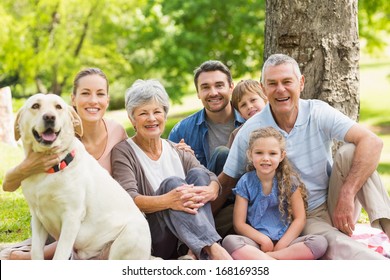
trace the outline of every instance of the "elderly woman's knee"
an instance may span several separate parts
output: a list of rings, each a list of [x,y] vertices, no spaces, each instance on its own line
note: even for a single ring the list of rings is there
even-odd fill
[[[210,183],[210,178],[209,174],[202,168],[200,167],[196,167],[189,170],[186,177],[186,182],[189,184],[193,184],[196,186],[202,186],[209,185]]]
[[[203,175],[205,172],[203,168],[199,167],[195,167],[191,169],[190,169],[187,174],[187,178],[189,176],[194,176]]]
[[[199,167],[191,168],[188,172],[185,180],[179,177],[175,176],[171,176],[163,180],[159,188],[156,192],[156,194],[163,194],[168,192],[184,184],[193,184],[196,186],[204,186],[209,184],[210,182],[210,177],[208,174],[204,169]]]
[[[172,190],[184,184],[186,184],[185,180],[179,177],[175,176],[170,176],[162,181],[159,188],[156,192],[156,194],[163,194],[167,193]]]

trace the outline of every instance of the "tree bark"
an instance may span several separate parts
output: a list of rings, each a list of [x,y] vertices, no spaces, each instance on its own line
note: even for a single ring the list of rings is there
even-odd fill
[[[304,1],[296,0],[266,0],[266,15],[264,61],[273,53],[284,53],[296,59],[305,78],[305,88],[301,95],[302,98],[319,99],[328,103],[354,120],[358,121],[360,104],[359,97],[359,42],[357,18],[357,0],[323,0],[319,1],[311,0]]]

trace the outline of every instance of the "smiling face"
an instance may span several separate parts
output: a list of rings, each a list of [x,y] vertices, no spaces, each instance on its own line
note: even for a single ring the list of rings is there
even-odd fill
[[[151,101],[151,102],[144,105],[139,106],[134,110],[132,118],[130,120],[136,130],[137,135],[141,138],[151,140],[160,138],[165,128],[165,124],[166,120],[163,106],[159,104],[155,101]]]
[[[109,96],[107,90],[107,83],[105,79],[100,76],[96,74],[92,74],[83,77],[78,80],[78,85],[76,89],[76,93],[72,95],[72,104],[76,109],[79,115],[83,122],[93,122],[100,121],[103,117],[108,107],[109,103]]]
[[[281,149],[279,141],[274,137],[263,137],[255,140],[252,145],[250,150],[248,150],[247,155],[248,159],[252,162],[257,174],[259,178],[266,178],[264,177],[272,178],[275,174],[277,168],[280,162],[284,159],[285,155],[285,151]]]
[[[255,114],[259,112],[264,108],[266,104],[264,100],[260,97],[258,93],[252,92],[247,92],[246,94],[242,96],[241,100],[238,103],[238,108],[239,112],[244,119],[247,120]]]
[[[304,87],[304,76],[298,77],[294,71],[292,64],[288,63],[284,63],[276,66],[268,66],[264,71],[264,81],[262,84],[263,91],[267,97],[274,115],[277,120],[280,117],[285,117],[296,116],[298,113],[298,106],[300,94]]]
[[[219,112],[225,109],[230,102],[232,92],[233,88],[233,83],[229,84],[226,74],[220,71],[210,71],[206,72],[203,72],[199,75],[197,84],[198,92],[198,97],[202,102],[205,109],[211,112]]]

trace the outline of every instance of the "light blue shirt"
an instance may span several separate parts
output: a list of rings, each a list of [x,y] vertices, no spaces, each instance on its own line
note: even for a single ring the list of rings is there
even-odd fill
[[[333,162],[331,149],[333,144],[333,139],[344,141],[345,134],[356,123],[348,117],[321,100],[305,100],[301,99],[299,102],[299,110],[296,122],[292,130],[288,133],[278,127],[272,115],[269,104],[259,113],[247,120],[238,133],[234,141],[228,156],[223,172],[229,176],[238,179],[245,173],[246,161],[246,151],[248,146],[249,136],[250,132],[258,128],[272,126],[281,132],[286,139],[286,149],[288,158],[300,175],[302,180],[305,184],[308,191],[308,210],[312,210],[316,208],[326,201],[327,197],[327,191],[329,178]]]
[[[266,196],[263,192],[261,182],[256,174],[256,171],[251,171],[242,176],[233,190],[233,193],[238,195],[248,200],[247,219],[247,223],[260,232],[268,236],[271,240],[276,241],[281,239],[281,238],[287,230],[290,223],[287,222],[286,215],[282,216],[279,210],[278,190],[277,179],[274,177],[271,193]],[[293,193],[296,189],[296,185],[293,190]]]

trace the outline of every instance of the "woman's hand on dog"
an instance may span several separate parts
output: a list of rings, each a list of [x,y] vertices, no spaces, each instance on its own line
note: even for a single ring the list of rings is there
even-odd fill
[[[18,165],[7,172],[3,182],[3,190],[6,191],[12,192],[18,189],[22,181],[30,176],[34,174],[46,172],[48,170],[54,165],[59,164],[60,160],[58,154],[50,154],[50,155],[42,153],[30,152],[26,158]]]
[[[50,154],[31,152],[20,165],[22,174],[26,176],[24,177],[26,178],[34,174],[45,172],[55,165],[57,165],[60,163],[60,159],[58,154]]]

